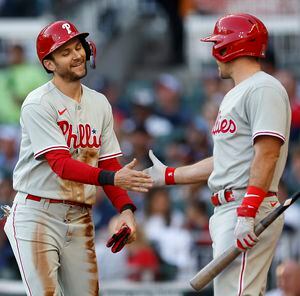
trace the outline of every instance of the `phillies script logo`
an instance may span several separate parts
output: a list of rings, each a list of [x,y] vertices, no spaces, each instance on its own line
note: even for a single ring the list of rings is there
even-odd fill
[[[221,114],[219,111],[216,121],[212,130],[212,134],[214,135],[222,133],[224,134],[228,133],[232,133],[231,134],[235,133],[237,129],[236,124],[232,119],[221,118]]]
[[[78,127],[78,135],[73,133],[73,126],[66,121],[59,121],[58,124],[62,131],[63,135],[67,137],[67,143],[68,147],[71,147],[71,142],[73,139],[73,145],[74,149],[87,147],[90,148],[99,148],[101,145],[101,136],[97,138],[96,130],[91,128],[92,127],[88,124],[79,124]]]

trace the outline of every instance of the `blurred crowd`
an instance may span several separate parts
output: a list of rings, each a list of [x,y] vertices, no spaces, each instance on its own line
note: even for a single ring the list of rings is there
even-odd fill
[[[117,83],[104,77],[99,77],[94,84],[89,86],[106,95],[112,106],[115,120],[115,128],[124,156],[120,159],[124,164],[136,157],[139,162],[137,169],[143,169],[151,165],[147,152],[152,149],[164,163],[174,167],[189,164],[210,156],[212,152],[211,130],[217,115],[219,105],[224,95],[233,86],[230,80],[221,80],[218,76],[217,70],[214,66],[189,85],[189,90],[183,81],[173,73],[162,73],[152,80],[130,81],[121,89]],[[138,240],[117,254],[113,254],[105,247],[111,225],[116,213],[102,190],[99,187],[97,203],[94,207],[94,219],[96,231],[96,246],[100,269],[100,281],[123,279],[134,281],[156,281],[187,280],[198,270],[207,264],[212,258],[211,240],[208,229],[209,218],[214,210],[210,202],[210,192],[205,183],[191,186],[174,186],[153,189],[148,194],[130,193],[137,206]],[[20,137],[19,121],[20,107],[28,92],[51,78],[44,73],[42,67],[26,62],[22,45],[13,45],[8,52],[8,66],[0,71],[0,124],[0,204],[12,204],[15,192],[12,187],[12,173],[18,157]],[[270,58],[264,64],[264,69],[279,79],[288,91],[293,114],[288,162],[280,185],[279,196],[281,202],[300,188],[300,99],[297,80],[290,71],[277,69]],[[281,264],[292,261],[292,269],[300,257],[300,203],[294,205],[287,211],[284,229],[271,270],[269,286],[274,288]],[[4,220],[2,219],[0,233],[0,278],[12,279],[19,278],[18,270],[10,247],[3,231]],[[285,281],[281,277],[279,282]]]

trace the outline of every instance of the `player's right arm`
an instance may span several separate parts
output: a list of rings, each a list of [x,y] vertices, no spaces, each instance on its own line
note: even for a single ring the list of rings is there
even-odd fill
[[[193,184],[202,182],[207,181],[209,177],[213,170],[213,157],[206,158],[194,164],[180,167],[177,168],[169,167],[162,163],[154,154],[151,149],[149,152],[149,156],[154,166],[151,166],[143,171],[150,175],[154,182],[155,186],[169,185],[178,184]]]
[[[73,159],[68,151],[62,150],[54,150],[43,154],[51,168],[60,178],[77,182],[99,186],[110,185],[117,186],[125,190],[128,190],[140,192],[147,192],[152,186],[152,181],[149,175],[143,172],[137,171],[133,169],[136,163],[136,158],[134,160],[117,171],[105,170],[101,168],[94,167],[80,161]]]

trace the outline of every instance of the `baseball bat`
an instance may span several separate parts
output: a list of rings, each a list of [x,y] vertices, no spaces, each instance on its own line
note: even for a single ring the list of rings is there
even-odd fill
[[[199,291],[203,288],[210,282],[231,263],[235,259],[237,258],[242,251],[235,246],[232,246],[226,250],[223,254],[214,259],[196,274],[190,281],[191,286],[197,291]],[[258,236],[275,220],[291,205],[299,198],[300,192],[296,192],[282,204],[279,206],[256,225],[254,231],[257,236]]]

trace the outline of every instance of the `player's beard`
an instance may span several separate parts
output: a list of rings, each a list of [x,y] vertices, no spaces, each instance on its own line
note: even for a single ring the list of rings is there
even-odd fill
[[[219,73],[219,77],[223,79],[227,79],[231,78],[231,76],[228,70],[228,68],[224,67],[223,67],[219,65],[218,68]]]
[[[87,75],[87,69],[85,61],[84,63],[84,70],[81,74],[77,74],[77,73],[69,69],[63,68],[57,68],[57,75],[58,75],[64,80],[70,82],[74,82],[79,80],[83,78]]]
[[[218,69],[219,73],[219,77],[223,79],[227,79],[231,78],[230,67],[231,66],[227,63],[222,63],[217,61]]]

